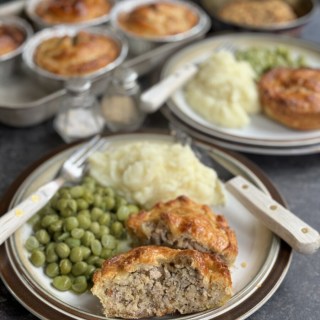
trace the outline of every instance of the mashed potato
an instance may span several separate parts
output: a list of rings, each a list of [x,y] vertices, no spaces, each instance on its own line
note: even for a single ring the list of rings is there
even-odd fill
[[[223,204],[225,199],[221,182],[218,179],[216,172],[212,169],[203,165],[194,154],[190,147],[177,144],[172,144],[152,142],[135,142],[111,147],[103,152],[98,152],[91,156],[89,160],[89,166],[90,174],[99,182],[103,185],[113,187],[118,193],[126,198],[130,202],[137,203],[148,209],[160,201],[167,201],[175,198],[180,195],[185,195],[198,202],[203,204],[212,205]]]
[[[249,124],[249,118],[248,114],[260,112],[258,94],[255,82],[255,73],[250,64],[244,61],[237,61],[231,52],[225,51],[219,51],[214,54],[206,61],[201,65],[199,70],[195,77],[187,84],[185,91],[185,97],[188,104],[201,116],[209,122],[226,127],[233,128],[241,128]]]

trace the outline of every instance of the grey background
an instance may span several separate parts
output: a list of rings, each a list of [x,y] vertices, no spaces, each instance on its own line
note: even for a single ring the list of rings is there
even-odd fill
[[[320,154],[300,156],[284,156],[280,157],[244,154],[251,160],[257,164],[268,176],[286,200],[291,210],[316,229],[320,231]],[[292,263],[286,277],[277,291],[260,309],[247,319],[253,320],[277,320],[281,319],[300,320],[320,320],[320,252],[315,254],[310,256],[294,253]],[[31,128],[18,129],[5,126],[0,124],[0,198],[6,190],[22,170],[49,151],[63,143],[59,136],[53,131],[51,120]],[[0,320],[8,320],[37,319],[15,300],[0,279]],[[315,42],[320,45],[320,9],[309,24],[302,30],[301,37]],[[144,128],[167,128],[168,124],[161,114],[158,113],[149,117],[144,124]],[[0,4],[6,1],[0,0]]]

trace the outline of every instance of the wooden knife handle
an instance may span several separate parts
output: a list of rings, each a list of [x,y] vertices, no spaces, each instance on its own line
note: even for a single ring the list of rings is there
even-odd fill
[[[227,190],[232,194],[258,219],[262,222],[272,231],[291,246],[295,251],[305,254],[311,254],[316,252],[320,245],[320,237],[318,232],[280,204],[264,193],[248,181],[242,177],[238,176],[228,181],[225,185]]]

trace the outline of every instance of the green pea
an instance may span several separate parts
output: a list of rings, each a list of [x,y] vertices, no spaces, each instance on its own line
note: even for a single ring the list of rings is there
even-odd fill
[[[79,225],[78,219],[76,217],[72,216],[73,217],[69,217],[64,220],[64,229],[65,231],[69,231],[69,232],[75,228],[77,228]]]
[[[82,186],[75,186],[70,189],[70,193],[73,199],[74,198],[81,198],[83,196],[84,192],[84,187]]]
[[[35,251],[34,249],[30,257],[30,260],[33,265],[37,267],[40,267],[44,265],[45,261],[46,260],[45,255],[41,250],[37,249]]]
[[[40,244],[45,244],[49,243],[50,239],[50,235],[48,233],[45,229],[41,229],[39,230],[35,233],[35,237],[36,237]]]
[[[99,257],[97,256],[91,255],[93,256],[90,256],[87,260],[86,258],[86,262],[89,264],[87,265],[96,265],[98,260],[99,260]]]
[[[102,246],[100,242],[100,241],[95,239],[95,240],[92,241],[91,246],[91,250],[94,255],[99,256],[101,254]]]
[[[50,243],[46,248],[46,262],[50,263],[58,261],[59,258],[55,251],[55,243]]]
[[[44,216],[41,222],[42,227],[45,228],[49,227],[50,225],[59,220],[59,219],[58,215],[54,214],[54,215],[52,214],[50,215],[48,215]]]
[[[101,239],[103,235],[108,234],[110,233],[110,229],[106,226],[102,225],[101,227],[100,225],[100,231],[98,235],[98,238]]]
[[[57,202],[57,207],[60,212],[68,207],[68,199],[60,198]]]
[[[61,198],[64,197],[67,199],[68,197],[68,199],[71,198],[70,192],[69,191],[69,187],[64,187],[60,189],[58,193]]]
[[[93,203],[95,207],[100,208],[101,208],[103,203],[103,199],[102,195],[96,194],[94,196],[94,201]]]
[[[30,236],[27,240],[25,246],[28,251],[31,252],[35,249],[39,247],[40,244],[38,240],[35,236]]]
[[[67,199],[66,202],[66,206],[61,209],[60,210],[61,216],[64,217],[69,217],[76,213],[77,209],[77,202],[73,199]]]
[[[82,251],[83,259],[85,260],[91,255],[91,251],[88,247],[82,246],[80,246],[80,247]]]
[[[55,215],[58,213],[54,210],[56,209],[54,209],[48,205],[46,205],[41,213],[42,216],[51,215]]]
[[[96,235],[97,234],[100,232],[100,226],[98,222],[92,222],[91,226],[90,227],[90,231],[94,234]]]
[[[85,232],[82,238],[81,239],[81,243],[85,246],[89,247],[91,244],[91,243],[95,238],[94,234],[90,231],[85,231]]]
[[[103,201],[105,205],[104,209],[108,211],[114,209],[116,205],[116,202],[114,197],[110,196],[107,196],[103,198]]]
[[[103,235],[101,239],[102,246],[105,248],[109,249],[113,250],[112,249],[116,248],[117,244],[117,241],[114,236],[110,235]]]
[[[77,239],[70,237],[64,240],[64,241],[71,249],[77,247],[78,247],[82,244],[81,243],[80,239]]]
[[[92,192],[88,190],[85,190],[84,193],[83,198],[89,205],[93,204],[94,200],[94,197]]]
[[[87,263],[83,261],[78,261],[80,262],[76,262],[72,267],[72,271],[71,271],[74,276],[79,276],[85,274],[85,273],[87,269],[88,264]]]
[[[131,213],[128,207],[126,206],[120,206],[117,211],[116,214],[119,221],[126,221],[130,215]]]
[[[60,242],[62,243],[57,243],[55,247],[55,251],[57,254],[61,259],[66,258],[69,256],[70,252],[70,248],[66,243]]]
[[[72,248],[70,254],[69,258],[71,262],[75,263],[83,260],[83,253],[80,247],[74,247],[76,248]]]
[[[138,206],[130,204],[129,206],[128,204],[128,207],[130,214],[135,214],[139,213],[140,210]]]
[[[78,212],[78,216],[83,215],[88,217],[91,218],[91,215],[90,210],[87,209],[83,209]]]
[[[111,249],[103,248],[102,248],[100,256],[102,259],[107,259],[111,257],[112,255],[112,251]]]
[[[89,228],[91,224],[91,220],[90,216],[87,216],[83,214],[80,215],[80,213],[77,217],[78,223],[78,227],[86,230],[87,229]]]
[[[104,214],[103,210],[99,209],[101,208],[94,207],[91,211],[91,217],[92,221],[98,221],[99,217],[100,217]]]
[[[63,275],[68,274],[70,273],[72,268],[72,264],[70,260],[68,259],[62,259],[59,264],[60,272]]]
[[[101,227],[103,225],[105,226],[109,226],[111,221],[111,218],[110,213],[106,213],[102,215],[101,215],[98,220],[98,221]]]
[[[116,206],[115,204],[116,209],[121,208],[119,207],[123,206],[127,205],[127,201],[123,198],[118,196],[115,197],[116,202]]]
[[[71,281],[70,277],[69,277],[65,275],[61,275],[63,276],[58,276],[54,278],[52,283],[55,288],[61,291],[66,291],[70,289],[72,285],[72,281]]]
[[[59,265],[56,263],[50,263],[46,266],[45,271],[45,273],[48,277],[53,278],[59,275]]]
[[[57,232],[62,230],[63,225],[63,221],[62,220],[58,220],[49,225],[48,231],[49,230],[51,232]]]
[[[89,265],[88,263],[87,269],[85,273],[85,275],[88,280],[91,280],[93,275],[96,270],[96,267],[93,265]]]
[[[80,199],[76,199],[77,205],[78,210],[84,210],[89,208],[89,204],[82,198],[78,198]]]
[[[79,294],[83,293],[87,290],[88,286],[86,277],[84,276],[79,276],[77,277],[76,277],[73,283],[71,288],[74,292]]]
[[[85,232],[85,230],[81,228],[74,228],[73,230],[72,228],[71,235],[72,237],[76,239],[81,239],[83,236]]]
[[[114,221],[116,222],[112,223],[111,228],[111,232],[115,237],[120,238],[122,235],[124,231],[124,229],[122,223],[118,221]]]
[[[55,241],[63,241],[70,237],[70,233],[68,232],[62,232],[64,233],[57,234],[56,238],[58,239]]]

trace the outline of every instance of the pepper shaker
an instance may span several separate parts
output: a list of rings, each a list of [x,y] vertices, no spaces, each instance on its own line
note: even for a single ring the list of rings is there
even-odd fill
[[[114,72],[113,77],[107,90],[102,99],[102,113],[105,119],[105,123],[108,129],[113,132],[124,131],[128,132],[137,130],[142,124],[145,118],[145,113],[140,108],[140,96],[141,92],[140,87],[137,81],[138,76],[136,72],[130,69],[119,68]]]

